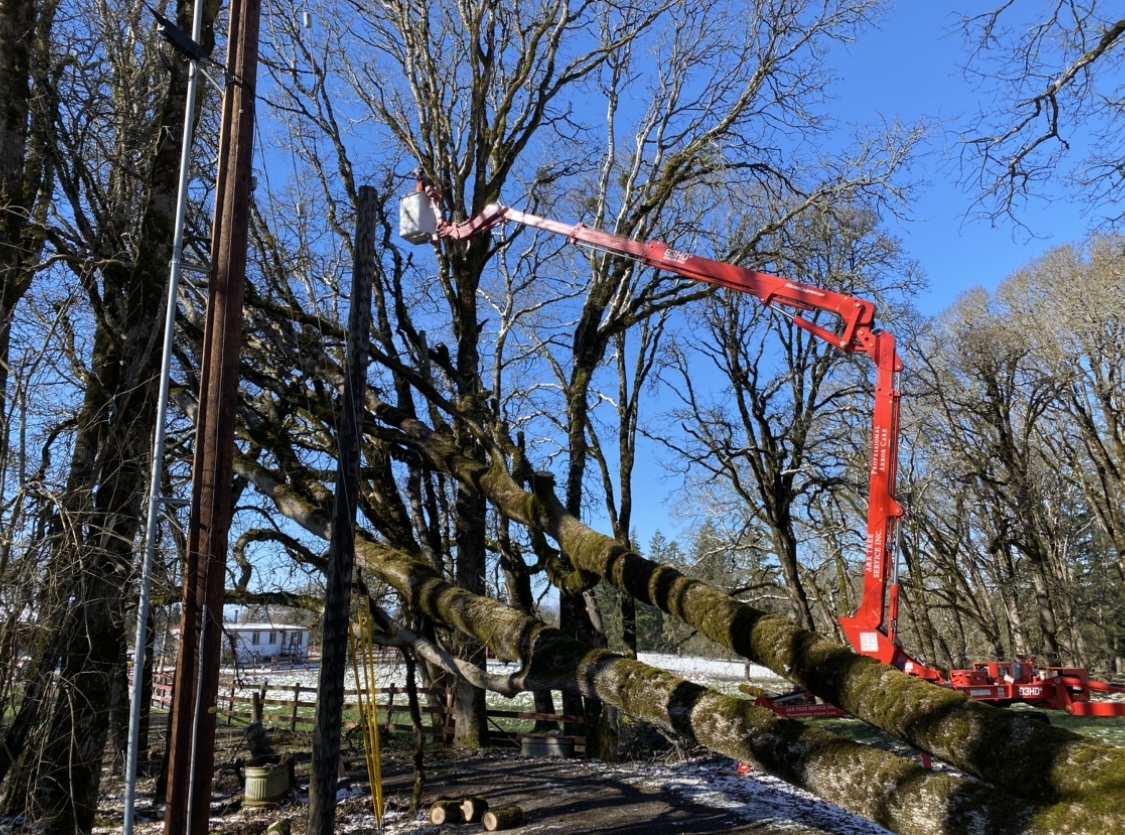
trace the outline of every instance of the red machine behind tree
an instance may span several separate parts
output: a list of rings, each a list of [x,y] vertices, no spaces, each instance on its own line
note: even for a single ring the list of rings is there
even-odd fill
[[[488,205],[481,214],[461,224],[450,224],[441,217],[439,193],[420,182],[418,192],[403,199],[400,215],[400,235],[412,243],[434,242],[441,238],[463,241],[505,223],[515,223],[563,236],[573,243],[634,260],[667,273],[732,289],[756,297],[762,304],[785,313],[798,326],[844,352],[867,354],[875,365],[876,373],[864,580],[862,601],[854,616],[839,619],[848,640],[861,653],[928,681],[963,692],[973,698],[1004,706],[1017,702],[1089,716],[1125,716],[1125,703],[1091,703],[1090,691],[1125,693],[1125,688],[1090,680],[1084,668],[1037,667],[1033,658],[1012,662],[978,662],[969,670],[953,670],[947,682],[942,673],[915,659],[902,648],[897,635],[899,592],[896,553],[898,523],[904,511],[895,498],[898,460],[900,397],[897,380],[902,368],[893,335],[876,328],[873,302],[684,252],[658,242],[640,242],[581,225],[569,225],[499,205]],[[768,706],[793,717],[839,714],[832,706],[796,705],[774,700]],[[829,328],[813,317],[825,312],[837,320]]]

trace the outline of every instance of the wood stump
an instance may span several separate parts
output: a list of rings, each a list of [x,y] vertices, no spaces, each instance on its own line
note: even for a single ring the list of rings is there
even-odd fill
[[[488,831],[498,831],[512,828],[522,825],[524,821],[523,811],[519,806],[511,805],[487,811],[482,818],[484,829]]]
[[[484,815],[489,810],[489,804],[485,798],[477,796],[467,797],[462,803],[460,807],[464,821],[468,823],[476,823],[481,822]]]
[[[438,825],[449,823],[458,823],[463,820],[461,803],[457,800],[443,799],[439,799],[434,802],[430,810],[430,817],[431,823]]]

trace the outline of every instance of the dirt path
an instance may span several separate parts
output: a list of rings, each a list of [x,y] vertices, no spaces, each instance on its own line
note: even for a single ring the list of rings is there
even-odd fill
[[[525,811],[525,825],[511,831],[526,835],[556,833],[571,835],[703,835],[708,832],[745,835],[884,835],[885,831],[763,775],[738,775],[735,763],[721,758],[697,759],[679,763],[651,764],[631,762],[616,765],[554,758],[528,758],[494,752],[442,757],[428,761],[422,815],[410,816],[408,810],[413,783],[408,753],[387,752],[383,763],[386,810],[383,830],[376,829],[369,784],[357,778],[338,793],[337,835],[431,835],[482,832],[480,825],[430,825],[427,813],[431,802],[442,797],[484,796],[492,806],[518,805]],[[291,835],[305,835],[307,811],[307,762],[297,766],[297,786],[279,806],[241,810],[241,788],[232,773],[217,781],[210,831],[219,835],[261,835],[272,822],[289,820]],[[151,835],[162,832],[160,812],[152,810],[144,791],[150,784],[142,784],[135,833]],[[106,798],[99,833],[120,832],[120,796],[114,788]]]

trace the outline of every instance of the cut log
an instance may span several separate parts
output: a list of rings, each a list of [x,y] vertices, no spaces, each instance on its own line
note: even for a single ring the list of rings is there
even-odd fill
[[[432,824],[439,825],[449,823],[458,823],[462,821],[462,814],[460,801],[442,798],[434,802],[430,810],[430,819]]]
[[[476,823],[481,822],[484,815],[489,810],[489,804],[485,798],[478,796],[471,796],[462,801],[461,806],[461,810],[464,821],[468,823]]]
[[[487,811],[482,818],[484,829],[488,831],[496,831],[510,829],[522,825],[524,821],[523,809],[514,804]]]

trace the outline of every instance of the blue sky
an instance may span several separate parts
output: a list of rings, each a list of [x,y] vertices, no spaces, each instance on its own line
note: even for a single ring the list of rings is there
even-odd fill
[[[832,90],[836,98],[833,109],[843,125],[882,124],[898,118],[910,123],[924,117],[935,126],[924,158],[913,175],[927,180],[912,207],[913,219],[904,223],[888,217],[887,228],[902,240],[906,252],[920,263],[930,281],[930,290],[914,300],[921,313],[935,316],[952,305],[961,294],[974,287],[992,288],[1051,248],[1085,239],[1088,220],[1061,189],[1048,200],[1036,200],[1018,216],[1024,228],[1007,220],[996,222],[971,215],[975,195],[961,184],[959,133],[987,99],[963,74],[966,50],[959,27],[960,15],[948,4],[901,0],[887,13],[878,30],[865,32],[855,44],[833,51],[832,63],[840,81]],[[685,500],[676,491],[680,481],[665,474],[658,458],[641,457],[638,470],[638,505],[634,524],[643,548],[657,529],[686,547],[691,534],[673,510]],[[1038,4],[1030,4],[1029,14],[1039,10]]]
[[[952,9],[973,7],[967,0],[957,6],[913,0],[901,0],[889,12],[878,30],[865,33],[857,43],[834,52],[834,63],[842,83],[838,87],[837,113],[842,120],[853,121],[927,118],[939,122],[920,173],[930,182],[920,190],[913,223],[889,223],[891,230],[901,238],[908,253],[919,261],[930,279],[931,291],[916,301],[923,313],[935,314],[951,305],[961,293],[975,286],[991,288],[1049,248],[1085,239],[1087,221],[1077,206],[1058,193],[1049,201],[1038,201],[1019,216],[1027,230],[1006,221],[994,226],[989,220],[970,216],[974,195],[959,184],[960,143],[957,133],[987,100],[962,73],[966,50],[958,24],[961,17]]]

